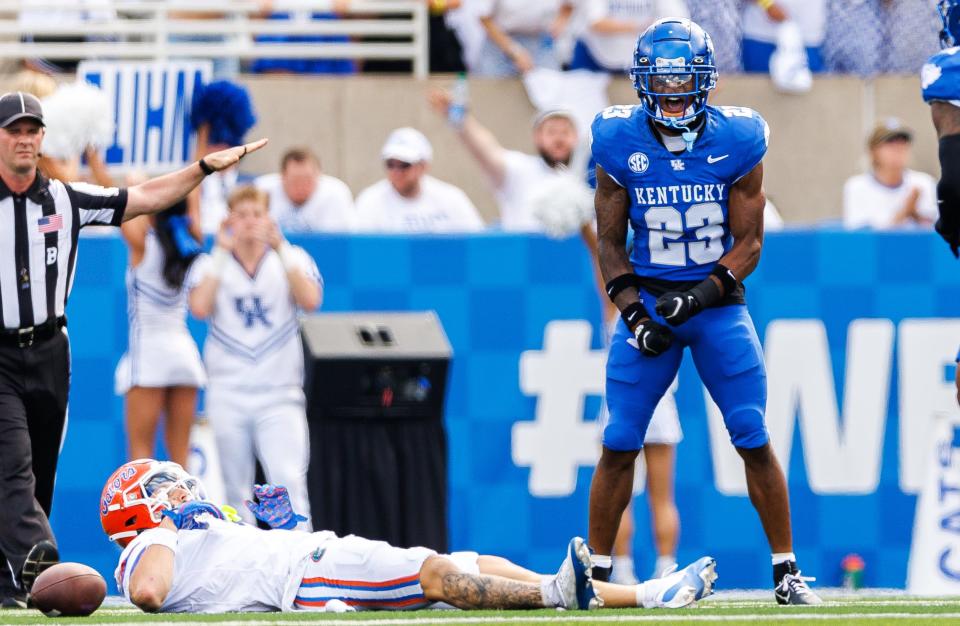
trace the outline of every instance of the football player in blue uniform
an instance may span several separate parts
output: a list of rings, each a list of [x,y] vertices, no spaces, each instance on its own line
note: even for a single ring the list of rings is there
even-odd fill
[[[939,217],[935,227],[938,233],[946,240],[955,256],[960,257],[960,54],[960,0],[939,0],[938,4],[943,26],[940,36],[943,49],[928,60],[921,73],[923,99],[931,105],[932,118],[939,137],[939,157],[941,168],[941,178],[938,185]]]
[[[771,447],[765,424],[766,378],[761,346],[745,303],[742,280],[753,271],[759,260],[763,231],[762,160],[767,148],[768,127],[759,114],[748,108],[707,106],[707,97],[718,81],[712,42],[702,28],[686,19],[664,19],[652,24],[639,38],[631,72],[641,105],[611,107],[598,114],[592,126],[592,152],[597,164],[596,207],[601,267],[610,297],[622,313],[608,356],[606,392],[610,418],[603,436],[603,451],[591,486],[589,542],[595,552],[594,575],[603,578],[620,516],[631,495],[634,460],[641,449],[652,412],[678,371],[684,348],[689,346],[701,377],[722,412],[731,440],[745,462],[748,490],[771,546],[776,600],[782,604],[817,604],[822,601],[811,591],[797,567],[793,549],[788,493],[784,475]],[[629,256],[625,247],[628,225],[635,236]]]

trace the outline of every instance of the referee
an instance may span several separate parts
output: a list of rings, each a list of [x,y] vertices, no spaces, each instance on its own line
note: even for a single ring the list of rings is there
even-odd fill
[[[64,314],[76,264],[79,229],[90,224],[118,226],[125,220],[160,211],[181,200],[209,174],[236,164],[245,154],[263,147],[266,139],[216,152],[185,168],[129,188],[106,188],[83,183],[66,183],[45,177],[37,169],[45,129],[40,102],[30,94],[14,92],[0,96],[0,569],[0,598],[4,607],[25,606],[26,595],[37,574],[59,557],[49,522],[57,462],[66,424],[70,369],[69,345]]]

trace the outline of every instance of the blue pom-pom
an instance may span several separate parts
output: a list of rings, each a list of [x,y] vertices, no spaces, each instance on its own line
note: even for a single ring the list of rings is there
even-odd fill
[[[198,85],[194,88],[191,110],[192,125],[195,129],[204,124],[209,124],[209,143],[233,146],[244,143],[244,135],[256,124],[256,118],[248,92],[244,87],[229,81],[217,81],[204,85]]]

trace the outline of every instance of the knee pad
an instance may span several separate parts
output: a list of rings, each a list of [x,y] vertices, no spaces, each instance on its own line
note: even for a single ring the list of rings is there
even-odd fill
[[[642,448],[646,427],[649,421],[642,425],[635,423],[616,423],[611,418],[611,422],[604,428],[602,442],[605,447],[618,452],[624,452],[638,450]]]
[[[724,415],[724,421],[734,447],[751,449],[761,447],[769,441],[769,436],[765,426],[764,414],[761,409],[753,407],[736,409],[728,415]]]

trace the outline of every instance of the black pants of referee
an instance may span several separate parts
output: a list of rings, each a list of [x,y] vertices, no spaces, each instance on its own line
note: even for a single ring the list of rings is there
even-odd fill
[[[29,550],[40,540],[55,541],[48,519],[51,511],[56,470],[66,418],[70,373],[69,341],[64,332],[57,331],[50,337],[25,347],[0,341],[0,551],[3,555],[0,559],[0,595],[9,595],[19,583],[20,571]]]

